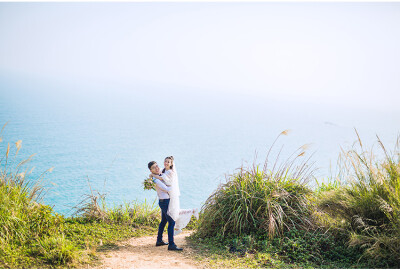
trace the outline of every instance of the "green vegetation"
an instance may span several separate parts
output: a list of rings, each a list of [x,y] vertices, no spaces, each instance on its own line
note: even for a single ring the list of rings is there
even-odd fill
[[[203,207],[203,213],[198,232],[199,236],[206,236],[211,237],[221,234],[229,233],[240,236],[244,234],[263,234],[267,233],[270,239],[277,235],[281,235],[285,231],[294,228],[307,228],[313,225],[311,221],[311,210],[308,197],[312,192],[306,185],[309,175],[303,163],[301,171],[293,177],[293,173],[290,169],[296,160],[295,158],[277,171],[260,170],[258,166],[250,168],[241,168],[236,174],[229,176],[227,183],[219,187],[208,199]]]
[[[342,154],[342,168],[339,178],[344,185],[340,185],[333,189],[323,192],[319,195],[318,208],[323,211],[321,216],[324,221],[332,226],[336,231],[345,231],[350,246],[365,248],[362,257],[375,262],[380,267],[400,267],[400,161],[399,142],[398,140],[393,153],[389,153],[378,137],[378,142],[383,154],[383,159],[378,159],[374,156],[372,151],[366,151],[359,138],[359,149],[355,148]]]
[[[330,181],[317,182],[317,188],[311,189],[308,182],[314,180],[313,169],[305,155],[306,146],[301,147],[282,163],[278,163],[278,157],[272,165],[268,157],[273,145],[262,168],[258,165],[243,167],[227,177],[227,181],[212,194],[204,204],[198,222],[191,222],[187,228],[196,231],[190,236],[189,243],[195,251],[194,257],[204,262],[210,268],[400,268],[400,154],[398,141],[393,152],[388,152],[378,138],[383,157],[379,158],[364,149],[361,140],[357,141],[359,149],[344,150],[340,158],[340,173]],[[74,217],[67,218],[54,212],[52,208],[41,203],[45,190],[41,184],[47,171],[37,179],[31,180],[28,170],[21,172],[30,158],[14,165],[16,155],[21,147],[21,140],[2,148],[6,151],[0,158],[0,268],[81,268],[98,264],[97,252],[114,248],[119,240],[155,233],[159,222],[159,209],[155,204],[131,202],[115,207],[107,207],[104,195],[92,190],[89,183],[90,193],[78,204]],[[287,135],[286,131],[279,135]]]
[[[378,139],[384,154],[383,160],[376,160],[370,152],[364,150],[358,151],[354,149],[343,153],[340,158],[341,171],[332,181],[319,183],[316,189],[310,190],[308,183],[313,177],[313,171],[304,156],[304,147],[299,148],[289,159],[280,164],[275,163],[269,170],[268,155],[262,171],[256,164],[251,168],[243,167],[233,174],[228,176],[226,183],[220,186],[208,199],[202,209],[197,232],[191,236],[192,247],[200,252],[199,259],[207,263],[209,267],[226,268],[398,268],[400,264],[400,211],[400,161],[397,143],[394,153],[389,154]],[[358,144],[362,147],[361,139]]]
[[[367,268],[370,266],[364,262],[357,261],[360,256],[360,250],[355,247],[347,247],[345,241],[336,238],[326,231],[318,230],[317,231],[293,229],[285,232],[280,236],[269,240],[268,235],[243,235],[239,237],[234,235],[226,236],[219,235],[212,238],[202,238],[195,234],[191,235],[189,241],[191,247],[197,251],[197,259],[205,263],[208,268]]]
[[[71,218],[66,218],[54,212],[51,207],[36,203],[29,192],[23,192],[25,186],[21,186],[10,178],[1,176],[0,200],[0,214],[2,226],[0,228],[0,268],[65,268],[82,267],[82,265],[96,263],[96,251],[113,247],[118,240],[139,236],[155,232],[158,214],[156,208],[145,204],[139,204],[129,205],[129,212],[123,206],[110,209],[106,209],[104,219],[100,220],[96,217],[82,216]]]
[[[160,215],[156,206],[149,204],[128,203],[123,206],[108,208],[105,203],[104,195],[99,194],[95,195],[93,191],[88,195],[84,199],[77,207],[77,217],[67,218],[54,212],[52,208],[40,203],[45,190],[41,184],[46,172],[37,180],[29,180],[29,171],[20,172],[25,164],[30,161],[31,157],[15,166],[15,158],[21,147],[21,141],[18,141],[14,146],[6,145],[5,152],[0,158],[1,165],[0,176],[0,268],[81,268],[87,264],[92,265],[96,263],[96,251],[113,247],[118,240],[125,239],[155,232],[158,224]]]

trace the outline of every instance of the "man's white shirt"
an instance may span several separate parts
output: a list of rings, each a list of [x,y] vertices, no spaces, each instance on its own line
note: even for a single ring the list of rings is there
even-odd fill
[[[155,187],[157,194],[160,200],[161,199],[169,199],[170,197],[168,193],[171,189],[171,187],[165,185],[162,181],[158,179],[153,177],[153,181],[156,185]]]

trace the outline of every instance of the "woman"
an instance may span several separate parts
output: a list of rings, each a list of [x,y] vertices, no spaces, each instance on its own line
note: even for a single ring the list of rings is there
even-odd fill
[[[151,176],[163,181],[166,185],[171,187],[171,190],[168,192],[170,197],[170,201],[167,213],[175,222],[174,235],[179,234],[187,225],[190,221],[193,214],[198,220],[198,209],[180,209],[180,203],[179,198],[180,194],[178,178],[173,156],[165,157],[164,164],[164,168],[161,176],[151,174]]]

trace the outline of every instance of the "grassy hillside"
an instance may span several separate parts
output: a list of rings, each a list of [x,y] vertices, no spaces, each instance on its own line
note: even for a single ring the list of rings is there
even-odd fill
[[[234,268],[258,267],[265,268],[396,268],[400,268],[400,161],[398,143],[392,153],[388,151],[378,139],[383,158],[375,158],[372,152],[364,149],[361,140],[357,141],[360,146],[343,152],[340,158],[340,173],[329,181],[320,181],[316,189],[311,189],[308,184],[310,180],[316,180],[303,147],[299,148],[288,160],[279,163],[277,158],[272,165],[267,158],[264,166],[243,167],[227,177],[226,183],[220,186],[208,199],[202,209],[197,231],[192,237],[192,243],[196,243],[198,251],[202,253],[201,259],[210,262],[213,267]]]
[[[67,218],[54,212],[50,206],[41,203],[45,189],[40,184],[45,176],[46,172],[41,175],[39,179],[31,179],[29,170],[22,171],[31,158],[14,165],[16,155],[21,148],[22,142],[18,141],[14,144],[6,144],[2,141],[0,132],[0,151],[0,202],[0,268],[71,268],[75,267],[82,268],[88,264],[92,265],[96,263],[96,250],[103,249],[114,245],[118,240],[155,232],[160,216],[158,207],[147,203],[141,204],[133,202],[118,207],[108,208],[104,202],[104,196],[92,192],[86,196],[77,209],[77,215],[71,218]]]
[[[399,143],[389,152],[378,139],[383,158],[374,157],[373,153],[364,149],[360,139],[357,147],[343,152],[340,158],[340,173],[329,181],[318,181],[318,187],[311,189],[309,182],[315,180],[313,168],[305,154],[306,146],[301,147],[283,162],[266,160],[262,166],[243,167],[227,176],[226,183],[218,187],[203,205],[199,221],[189,226],[196,231],[190,238],[191,245],[197,252],[194,257],[207,263],[209,267],[228,268],[400,268],[400,162]],[[41,203],[45,189],[40,184],[46,172],[38,179],[32,179],[27,169],[23,170],[31,158],[17,164],[13,163],[23,142],[18,141],[14,144],[3,144],[0,134],[0,268],[69,268],[93,266],[97,263],[97,251],[112,248],[117,241],[131,237],[156,233],[160,214],[157,205],[132,202],[113,208],[106,207],[104,195],[91,191],[77,207],[74,217],[67,218],[54,212],[52,208]]]

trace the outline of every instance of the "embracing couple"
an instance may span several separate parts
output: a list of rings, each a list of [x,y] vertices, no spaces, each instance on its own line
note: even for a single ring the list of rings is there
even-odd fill
[[[161,220],[158,231],[156,246],[168,245],[168,250],[181,251],[183,248],[178,248],[174,242],[174,235],[179,234],[186,226],[190,221],[193,214],[198,219],[198,209],[180,209],[180,204],[179,199],[180,193],[177,172],[173,156],[165,157],[164,164],[164,169],[161,171],[157,163],[154,161],[148,162],[148,167],[151,172],[150,176],[155,184],[155,189],[159,198],[159,206],[161,210]],[[165,243],[162,238],[164,228],[168,222],[168,243]]]

